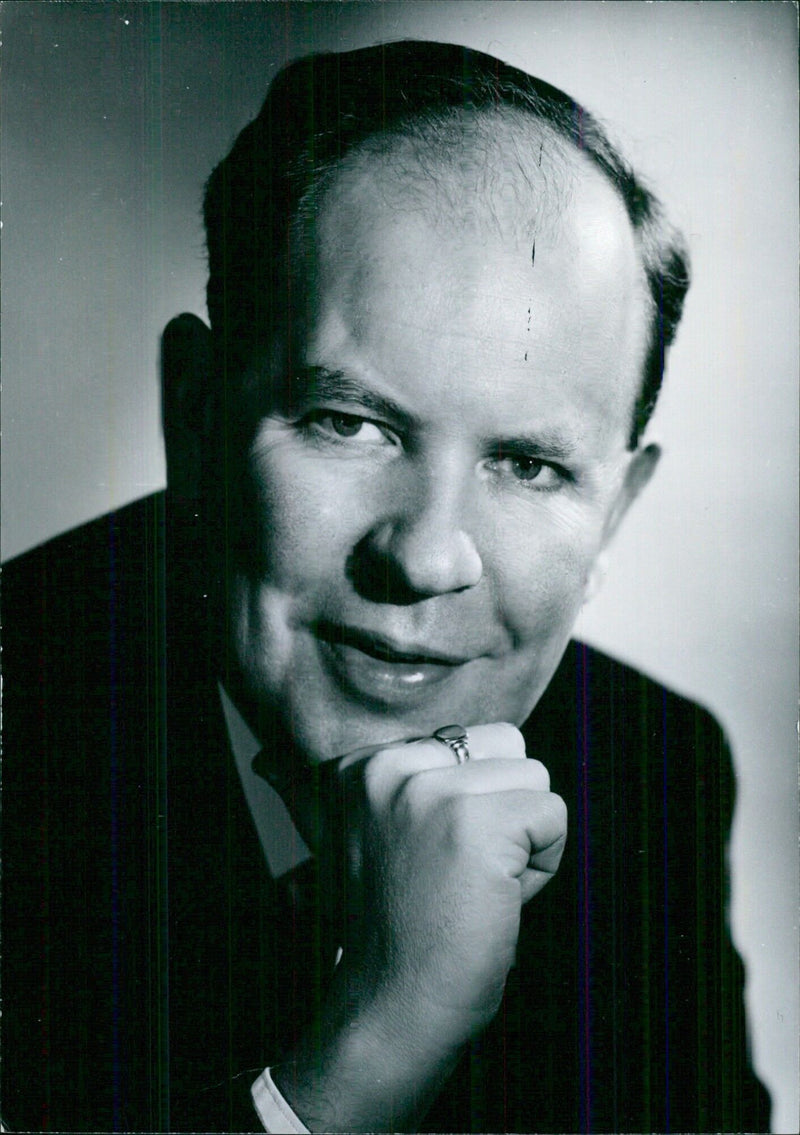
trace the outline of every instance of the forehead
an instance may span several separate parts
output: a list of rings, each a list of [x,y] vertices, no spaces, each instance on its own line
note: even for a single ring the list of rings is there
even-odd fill
[[[306,307],[296,326],[307,362],[340,370],[436,401],[445,393],[453,406],[487,405],[493,394],[503,398],[505,412],[571,418],[573,430],[592,427],[597,435],[627,434],[640,377],[646,334],[644,287],[633,234],[621,201],[605,178],[577,153],[571,167],[545,158],[541,176],[513,167],[505,150],[459,163],[457,151],[438,171],[374,153],[338,173],[323,198],[301,280]],[[502,158],[508,163],[506,173],[495,164]]]

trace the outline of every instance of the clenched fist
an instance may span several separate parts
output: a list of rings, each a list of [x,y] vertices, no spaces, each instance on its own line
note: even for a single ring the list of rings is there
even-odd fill
[[[514,960],[522,905],[536,895],[558,868],[566,836],[566,810],[563,801],[549,791],[549,775],[542,764],[526,757],[521,733],[511,725],[500,723],[469,728],[470,761],[460,766],[446,744],[431,738],[361,750],[330,764],[324,772],[336,782],[322,816],[320,853],[332,878],[344,879],[344,958],[314,1034],[317,1040],[298,1056],[291,1073],[279,1070],[276,1077],[301,1118],[311,1129],[381,1129],[386,1121],[406,1129],[428,1104],[456,1059],[461,1046],[490,1022],[498,1008],[508,972]]]

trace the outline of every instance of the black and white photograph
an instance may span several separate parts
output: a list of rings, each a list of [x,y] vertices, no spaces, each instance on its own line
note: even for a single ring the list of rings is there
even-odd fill
[[[11,1132],[779,1132],[800,1129],[800,801],[798,791],[798,8],[796,2],[595,0],[261,0],[145,2],[2,2],[2,729],[0,1130]]]

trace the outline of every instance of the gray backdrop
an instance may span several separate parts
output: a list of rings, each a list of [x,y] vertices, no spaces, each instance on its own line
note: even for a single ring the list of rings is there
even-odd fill
[[[164,484],[157,362],[159,331],[177,310],[204,312],[204,255],[198,207],[204,178],[258,107],[272,73],[288,58],[315,49],[349,48],[401,36],[450,39],[492,52],[562,87],[598,113],[662,195],[691,240],[695,279],[653,434],[665,445],[664,465],[617,542],[609,580],[578,628],[585,637],[711,705],[733,737],[740,788],[732,851],[734,936],[747,961],[755,1064],[774,1094],[774,1130],[798,1130],[797,609],[797,16],[793,3],[444,3],[50,4],[5,2],[3,9],[3,553],[5,557]]]

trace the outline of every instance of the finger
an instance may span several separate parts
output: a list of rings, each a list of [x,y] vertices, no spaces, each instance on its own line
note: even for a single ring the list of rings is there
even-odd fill
[[[556,873],[555,871],[542,871],[534,869],[528,869],[523,875],[520,881],[521,887],[521,902],[523,906],[541,892],[544,887],[553,879]]]
[[[362,747],[347,754],[336,762],[339,771],[343,772],[377,755],[397,753],[410,773],[428,768],[443,767],[457,764],[455,755],[447,744],[431,736],[420,738],[408,739]],[[520,731],[514,726],[505,722],[472,726],[467,729],[467,744],[471,760],[480,760],[495,757],[518,759],[525,758],[525,745]]]
[[[536,791],[507,791],[497,793],[493,801],[489,801],[492,810],[486,812],[486,822],[505,831],[524,853],[523,863],[541,870],[554,870],[558,864],[559,853],[547,854],[565,836],[567,829],[567,811],[565,801],[555,793]]]
[[[355,765],[376,757],[393,765],[399,760],[408,774],[434,768],[456,767],[458,763],[455,754],[448,744],[431,736],[418,739],[357,750],[341,759],[338,765],[341,772]],[[522,759],[526,756],[524,741],[519,730],[509,723],[499,722],[473,726],[466,730],[470,762],[493,758]]]
[[[449,795],[458,793],[479,794],[507,791],[527,791],[550,792],[550,777],[547,768],[535,758],[517,759],[496,758],[491,760],[471,761],[459,766],[452,763],[444,767],[420,770],[414,774],[422,790],[435,794]]]
[[[567,836],[567,810],[563,799],[554,793],[513,791],[499,793],[486,801],[490,807],[482,816],[482,824],[491,826],[489,831],[475,833],[487,851],[493,846],[500,857],[498,865],[518,878],[522,888],[522,901],[526,902],[537,893],[558,870]],[[492,840],[500,832],[505,833],[505,842]]]
[[[526,755],[524,739],[518,728],[508,722],[495,722],[470,727],[466,730],[469,759],[467,763],[495,758],[512,759],[524,759]],[[418,743],[428,745],[435,756],[437,767],[450,767],[459,765],[452,749],[444,742],[433,737]]]
[[[400,746],[383,748],[373,754],[359,765],[340,769],[346,777],[352,776],[354,768],[363,769],[363,778],[369,795],[375,800],[385,799],[402,784],[419,774],[436,771],[461,773],[480,766],[485,762],[500,760],[526,765],[524,741],[518,730],[507,722],[473,727],[467,731],[470,760],[459,766],[455,755],[448,745],[434,738],[427,738]]]
[[[528,866],[521,879],[523,904],[535,896],[554,876],[559,868],[566,841],[567,831],[567,812],[565,802],[558,796],[548,792],[541,801],[533,833],[535,840],[532,844]]]

